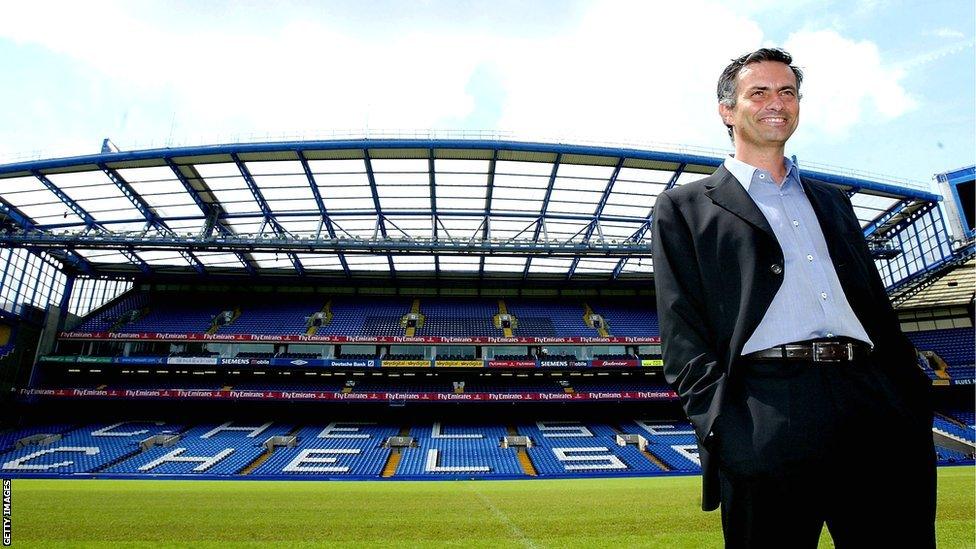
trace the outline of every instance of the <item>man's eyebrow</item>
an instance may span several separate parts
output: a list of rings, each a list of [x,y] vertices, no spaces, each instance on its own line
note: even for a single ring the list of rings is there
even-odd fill
[[[771,86],[761,85],[755,85],[747,88],[747,91],[765,91],[771,89]],[[795,85],[788,84],[776,88],[781,91],[784,90],[791,90],[795,91],[797,89]]]

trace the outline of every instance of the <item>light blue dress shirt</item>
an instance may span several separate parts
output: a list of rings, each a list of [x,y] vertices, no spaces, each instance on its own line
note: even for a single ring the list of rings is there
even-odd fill
[[[784,254],[783,281],[759,325],[744,345],[742,355],[780,345],[820,338],[848,337],[874,345],[854,313],[845,295],[831,260],[824,236],[814,211],[801,185],[797,168],[791,160],[784,158],[787,175],[782,185],[777,185],[769,172],[754,167],[730,156],[725,160],[724,165],[747,191],[769,223]]]

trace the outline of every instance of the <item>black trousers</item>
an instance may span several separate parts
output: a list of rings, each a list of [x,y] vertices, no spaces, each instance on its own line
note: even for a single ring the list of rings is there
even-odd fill
[[[895,383],[881,366],[867,361],[850,363],[764,362],[740,364],[715,427],[715,453],[718,459],[721,490],[721,514],[726,547],[762,547],[793,548],[816,547],[825,523],[837,548],[886,547],[935,548],[936,462],[931,430],[931,409],[920,409],[906,391],[925,390],[921,384],[910,387]]]

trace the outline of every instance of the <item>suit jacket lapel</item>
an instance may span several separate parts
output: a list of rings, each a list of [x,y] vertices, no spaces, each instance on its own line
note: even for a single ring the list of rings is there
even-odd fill
[[[845,253],[843,227],[841,221],[843,217],[837,208],[836,201],[828,190],[801,178],[802,186],[815,213],[824,236],[831,259],[840,276],[840,270],[847,266],[849,259]]]
[[[834,268],[848,301],[856,315],[866,328],[869,324],[864,316],[865,308],[859,305],[865,296],[862,283],[853,264],[859,261],[853,252],[850,245],[844,240],[862,237],[858,234],[852,232],[860,229],[851,227],[845,228],[844,215],[841,208],[845,207],[832,192],[821,184],[816,184],[801,179],[805,191],[819,222]],[[875,268],[869,258],[867,268]]]
[[[713,176],[717,180],[713,183],[706,183],[706,189],[704,193],[717,205],[742,219],[757,229],[766,233],[775,240],[775,235],[767,220],[748,193],[732,174],[721,165]]]

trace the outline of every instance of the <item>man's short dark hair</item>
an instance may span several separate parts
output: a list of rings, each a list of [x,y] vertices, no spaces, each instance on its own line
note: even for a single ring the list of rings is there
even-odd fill
[[[777,48],[762,48],[753,52],[745,54],[733,60],[723,71],[718,81],[717,94],[719,102],[733,109],[736,104],[737,78],[742,69],[748,65],[765,61],[781,62],[789,66],[796,78],[796,82],[798,98],[803,76],[802,71],[792,64],[792,56],[784,50]],[[732,126],[727,126],[730,138],[734,135]]]

